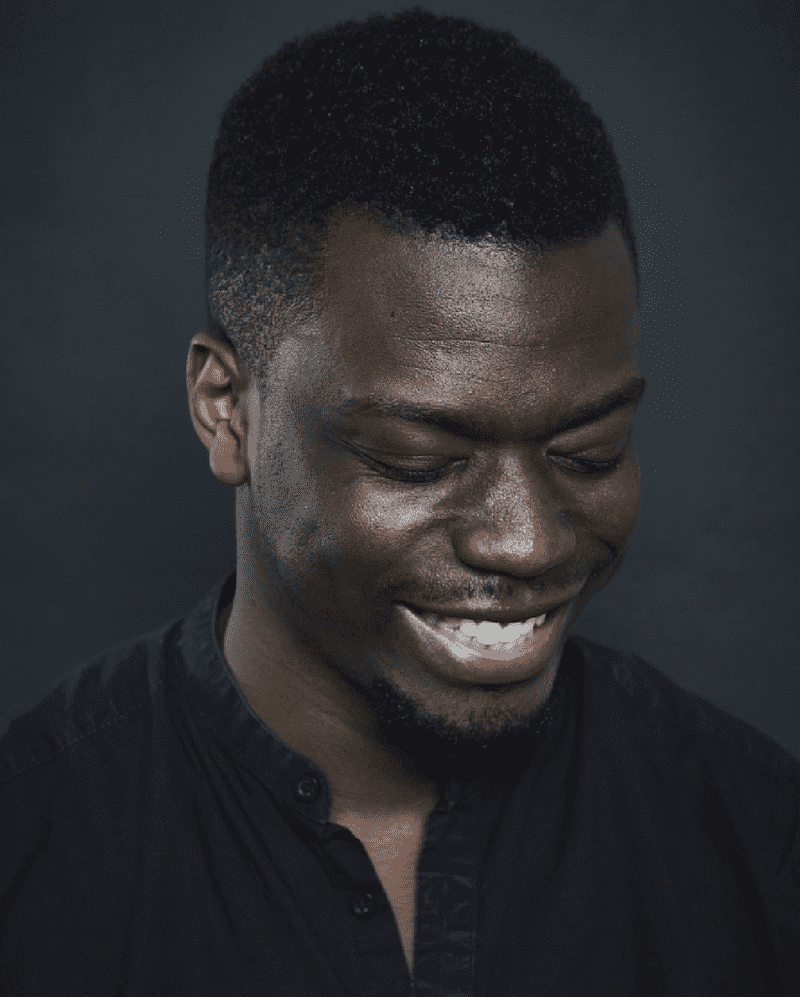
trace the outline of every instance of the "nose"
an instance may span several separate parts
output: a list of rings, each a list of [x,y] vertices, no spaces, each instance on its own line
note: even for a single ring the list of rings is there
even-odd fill
[[[532,459],[510,454],[499,455],[496,463],[470,493],[453,535],[456,553],[465,564],[480,570],[524,577],[533,577],[566,562],[574,554],[577,537],[557,496],[542,474],[536,472]]]

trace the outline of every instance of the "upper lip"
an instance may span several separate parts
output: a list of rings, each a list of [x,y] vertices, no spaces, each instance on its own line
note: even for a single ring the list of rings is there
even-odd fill
[[[518,622],[540,616],[559,608],[576,597],[578,593],[536,606],[528,605],[519,609],[478,608],[461,606],[457,607],[423,606],[407,603],[410,608],[420,614],[431,613],[438,616],[479,621],[487,621],[503,624]]]

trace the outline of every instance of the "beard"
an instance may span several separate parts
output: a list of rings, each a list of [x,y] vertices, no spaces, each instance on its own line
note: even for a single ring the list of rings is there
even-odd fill
[[[479,770],[488,768],[510,773],[518,764],[527,765],[562,715],[567,680],[559,663],[551,690],[542,704],[532,705],[529,713],[508,712],[499,707],[480,717],[473,713],[460,720],[431,711],[421,702],[383,675],[374,676],[367,695],[375,716],[377,729],[384,743],[400,750],[414,760],[420,771],[438,780],[452,776],[471,777]],[[485,686],[487,699],[491,700],[493,693]]]

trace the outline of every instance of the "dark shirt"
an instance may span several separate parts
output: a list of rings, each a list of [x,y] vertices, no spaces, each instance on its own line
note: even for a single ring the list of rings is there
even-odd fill
[[[236,584],[233,575],[211,592],[188,617],[89,660],[29,710],[0,728],[0,994],[16,995],[211,995],[399,997],[408,994],[523,997],[623,997],[800,995],[800,764],[768,737],[675,685],[646,662],[574,636],[567,642],[541,736],[507,762],[441,781],[442,799],[428,818],[419,866],[412,985],[390,906],[366,852],[349,830],[328,821],[332,794],[324,771],[277,738],[249,708],[218,647],[214,623]]]

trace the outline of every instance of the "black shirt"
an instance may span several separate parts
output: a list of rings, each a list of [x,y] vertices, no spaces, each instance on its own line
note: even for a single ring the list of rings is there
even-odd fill
[[[0,994],[17,995],[260,995],[392,997],[414,993],[455,997],[623,997],[800,995],[800,764],[768,737],[677,686],[642,660],[573,636],[567,643],[540,737],[508,763],[442,781],[440,802],[428,819],[418,873],[413,985],[388,901],[362,844],[345,828],[328,822],[332,795],[324,771],[277,738],[249,708],[217,645],[214,622],[236,583],[230,575],[185,618],[89,660],[29,710],[0,729]]]

